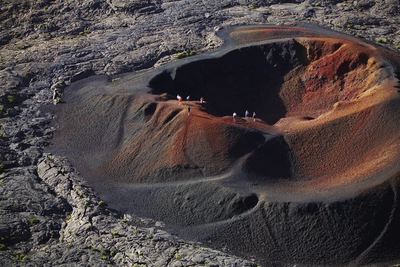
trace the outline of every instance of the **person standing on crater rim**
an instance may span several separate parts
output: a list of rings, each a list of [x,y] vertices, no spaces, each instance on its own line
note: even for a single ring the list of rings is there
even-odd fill
[[[178,93],[177,97],[179,105],[180,104],[182,103],[182,98]]]
[[[254,111],[252,116],[254,121],[256,121],[256,117],[255,119],[256,116],[256,113]]]
[[[236,119],[237,115],[235,111],[233,114],[233,121],[236,122]]]
[[[188,115],[190,115],[191,108],[189,104],[187,109],[188,111]]]
[[[245,112],[245,117],[246,119],[249,115],[249,111],[247,109]]]

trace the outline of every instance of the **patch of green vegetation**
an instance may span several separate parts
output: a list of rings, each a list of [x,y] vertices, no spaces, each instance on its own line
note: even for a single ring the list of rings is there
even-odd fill
[[[119,233],[115,231],[111,231],[110,234],[114,236],[117,236],[118,234]]]
[[[84,29],[83,31],[79,32],[79,35],[89,34],[91,31],[88,29]]]
[[[12,104],[13,103],[15,102],[15,97],[11,95],[8,95],[7,98],[8,103]]]
[[[82,193],[75,189],[76,190],[74,190],[77,195],[81,198],[83,198],[83,193]]]
[[[15,260],[22,261],[26,261],[28,259],[26,255],[22,253],[18,253],[17,251],[14,251],[12,256]]]
[[[127,220],[125,219],[121,219],[120,222],[125,223],[127,223]]]
[[[252,4],[251,3],[248,7],[250,8],[248,9],[256,9],[256,7]]]
[[[107,249],[103,248],[100,250],[100,254],[103,255],[108,255],[108,253],[109,253]]]
[[[374,40],[379,43],[383,43],[384,41],[384,39],[380,37],[378,37]]]
[[[181,52],[177,54],[177,59],[181,59],[187,57],[195,55],[195,52],[192,50],[188,52],[184,51],[186,52]]]
[[[4,165],[2,164],[0,164],[0,173],[3,173],[4,169]]]
[[[22,44],[18,44],[16,47],[18,48],[16,49],[23,50],[27,48],[28,47]]]
[[[172,257],[174,257],[178,252],[179,254],[179,250],[177,249],[175,250],[172,252],[171,252],[169,256]]]
[[[177,249],[169,255],[171,256],[169,257],[174,257],[176,259],[180,259],[181,257],[179,254],[179,249]]]
[[[40,220],[34,217],[33,217],[29,219],[31,225],[37,224],[39,221]]]
[[[97,203],[99,206],[104,206],[105,204],[106,203],[102,200]]]
[[[146,238],[147,239],[151,239],[154,238],[150,235],[147,235]]]
[[[3,251],[7,249],[6,245],[4,244],[0,244],[0,251]]]

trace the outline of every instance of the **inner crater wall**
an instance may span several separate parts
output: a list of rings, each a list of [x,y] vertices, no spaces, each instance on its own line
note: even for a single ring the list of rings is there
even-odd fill
[[[207,101],[207,112],[217,116],[224,116],[244,110],[253,110],[257,112],[257,116],[269,124],[273,124],[283,117],[296,116],[314,118],[331,109],[335,102],[354,99],[367,90],[376,82],[376,78],[364,79],[376,71],[377,67],[373,66],[375,61],[359,47],[350,47],[336,39],[327,39],[322,40],[294,39],[272,43],[248,46],[235,49],[213,58],[200,59],[165,70],[150,80],[149,85],[153,94],[161,94],[166,93],[174,97],[179,94],[185,97],[190,94],[192,100],[202,97]]]

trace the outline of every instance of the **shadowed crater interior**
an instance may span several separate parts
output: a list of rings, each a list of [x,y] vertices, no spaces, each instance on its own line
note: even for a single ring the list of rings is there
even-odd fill
[[[364,52],[350,49],[338,40],[300,40],[291,39],[272,43],[241,47],[228,52],[218,57],[194,61],[175,68],[165,70],[150,80],[149,85],[152,89],[151,93],[158,94],[167,93],[173,96],[180,94],[184,96],[190,95],[193,100],[202,97],[208,102],[204,105],[209,113],[218,116],[230,115],[234,112],[249,110],[256,111],[258,117],[269,124],[273,124],[283,117],[294,115],[299,115],[310,118],[316,117],[330,109],[334,103],[340,100],[351,100],[362,92],[367,90],[367,86],[358,83],[351,87],[346,86],[344,78],[367,66],[369,58]]]

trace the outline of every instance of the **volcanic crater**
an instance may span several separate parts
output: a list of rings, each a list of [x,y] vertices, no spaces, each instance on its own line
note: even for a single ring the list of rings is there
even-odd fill
[[[399,55],[351,37],[319,28],[257,26],[228,28],[217,33],[227,41],[221,48],[207,54],[185,58],[158,68],[114,77],[96,76],[74,83],[66,89],[62,104],[57,107],[57,129],[49,152],[67,156],[99,194],[111,207],[138,215],[164,221],[170,231],[187,239],[204,242],[213,247],[245,257],[253,257],[266,265],[295,263],[307,265],[356,265],[390,261],[399,258],[400,242],[392,237],[400,234],[397,188],[400,175],[400,96],[398,88]],[[181,103],[176,99],[178,94],[184,99]],[[239,115],[235,120],[232,116],[234,111]],[[251,116],[244,116],[247,109]]]

